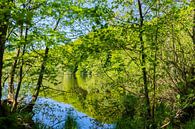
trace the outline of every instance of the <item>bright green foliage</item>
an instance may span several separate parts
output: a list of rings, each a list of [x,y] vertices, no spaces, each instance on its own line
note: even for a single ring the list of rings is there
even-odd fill
[[[177,126],[181,127],[190,128],[194,127],[193,123],[195,115],[195,110],[194,67],[195,61],[193,31],[194,23],[195,19],[193,15],[194,11],[194,2],[185,0],[179,2],[171,0],[158,0],[154,1],[140,0],[136,1],[132,0],[128,1],[120,0],[87,0],[71,1],[55,0],[51,1],[43,0],[2,0],[0,4],[9,5],[8,8],[0,9],[0,21],[7,21],[1,22],[0,26],[7,25],[7,33],[5,48],[3,74],[1,83],[5,85],[9,81],[9,77],[12,65],[16,60],[18,61],[15,70],[14,83],[18,86],[19,74],[22,65],[22,86],[20,96],[25,96],[29,90],[33,93],[36,85],[42,64],[44,63],[43,80],[41,96],[48,92],[52,93],[52,89],[61,89],[56,92],[65,95],[53,98],[57,100],[73,104],[76,108],[101,121],[108,122],[117,122],[117,128],[145,128],[143,127],[159,128],[166,125],[168,127],[173,128]],[[76,128],[74,120],[68,116],[66,128]],[[50,49],[44,64],[45,48]],[[147,119],[146,109],[149,107],[151,116]],[[19,48],[21,51],[18,57],[14,54]],[[69,80],[65,78],[67,73],[72,74]],[[139,14],[141,9],[143,13],[143,19]],[[146,90],[144,86],[148,89],[148,99],[146,96]],[[144,69],[146,74],[144,82],[143,71]],[[149,99],[149,106],[144,100]],[[70,84],[67,86],[63,86],[65,82]],[[138,7],[140,1],[141,3],[141,8]],[[7,13],[6,17],[2,15]],[[85,75],[85,79],[81,78]],[[60,90],[65,91],[61,93]]]

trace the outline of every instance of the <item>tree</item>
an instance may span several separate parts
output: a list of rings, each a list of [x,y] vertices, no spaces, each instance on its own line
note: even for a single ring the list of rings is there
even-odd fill
[[[0,57],[0,107],[1,105],[2,89],[2,76],[3,62],[3,58],[5,47],[5,43],[7,38],[7,34],[9,23],[10,14],[11,10],[10,9],[13,1],[11,0],[4,0],[0,2],[1,11],[0,12],[0,17],[1,15],[0,22],[0,31],[1,29],[0,36],[0,52],[1,50]]]

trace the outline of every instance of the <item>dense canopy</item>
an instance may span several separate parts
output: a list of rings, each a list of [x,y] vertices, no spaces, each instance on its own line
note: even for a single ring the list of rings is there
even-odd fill
[[[48,127],[32,121],[33,112],[33,108],[38,98],[44,97],[48,97],[57,101],[73,105],[77,110],[81,111],[103,123],[112,123],[116,129],[139,129],[144,128],[148,129],[163,128],[181,128],[190,129],[195,128],[195,16],[195,4],[194,0],[183,0],[181,1],[169,0],[61,0],[1,0],[0,3],[0,111],[0,128],[27,128],[23,123],[29,124],[30,128],[46,128]],[[78,128],[73,120],[68,117],[64,128]],[[27,98],[27,94],[30,99],[29,103],[24,106],[23,99]],[[6,124],[8,120],[14,124]],[[55,93],[57,96],[51,96]]]

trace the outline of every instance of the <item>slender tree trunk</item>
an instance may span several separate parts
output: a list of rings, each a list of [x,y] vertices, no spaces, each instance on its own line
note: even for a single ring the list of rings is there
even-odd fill
[[[37,84],[34,95],[33,94],[32,102],[30,103],[34,103],[36,101],[40,91],[41,85],[42,87],[43,76],[45,71],[47,59],[48,59],[49,48],[50,47],[46,46],[45,52],[41,66],[38,79]],[[60,17],[57,21],[55,26],[53,30],[56,30],[60,21]]]
[[[45,70],[47,60],[49,51],[49,49],[50,48],[46,47],[45,52],[43,59],[43,62],[42,62],[40,71],[38,80],[36,90],[35,88],[35,92],[32,99],[32,102],[35,102],[36,101],[39,94],[40,89],[42,84],[43,77]]]
[[[156,74],[157,60],[157,53],[158,47],[157,49],[158,39],[158,26],[157,26],[155,38],[155,53],[154,57],[153,72],[153,100],[152,111],[151,116],[152,114],[152,118],[154,121],[155,123],[155,111],[156,97]]]
[[[144,93],[146,104],[146,109],[147,109],[146,113],[146,117],[147,123],[146,128],[149,129],[149,123],[151,119],[151,112],[150,101],[149,96],[148,85],[147,78],[146,63],[146,56],[144,43],[143,38],[143,24],[144,20],[142,12],[141,1],[139,0],[138,1],[139,12],[140,18],[139,30],[140,29],[139,37],[141,44],[141,56],[142,60],[141,62],[142,72],[144,84]]]
[[[28,33],[28,29],[26,26],[25,37],[25,43],[23,47],[21,58],[21,63],[19,71],[19,72],[18,86],[17,87],[15,96],[12,108],[12,111],[15,111],[16,108],[18,103],[17,101],[19,94],[19,93],[21,86],[23,77],[23,73],[24,59],[23,57],[25,53],[26,49],[27,37]]]
[[[7,26],[5,25],[0,25],[0,107],[1,105],[2,90],[2,76],[3,62],[3,58],[5,46],[5,42],[6,36]]]
[[[151,116],[152,114],[153,124],[155,121],[155,112],[156,98],[156,72],[157,62],[157,58],[158,44],[158,18],[157,20],[156,30],[155,34],[156,32],[155,37],[155,44],[154,57],[153,72],[153,102]],[[156,11],[157,9],[156,13],[157,19],[158,17],[158,2],[157,0]]]
[[[23,57],[22,57],[21,61],[21,65],[19,70],[19,74],[18,85],[17,87],[15,96],[14,101],[17,102],[17,100],[19,93],[22,82],[23,76],[23,69],[24,61]],[[26,44],[25,46],[24,44],[23,49],[21,57],[22,55],[23,56],[24,55],[25,51]]]
[[[5,46],[5,42],[6,36],[7,26],[5,25],[0,25],[0,106],[1,104],[2,90],[2,77],[3,73],[2,75],[3,65],[3,57]]]
[[[16,51],[16,55],[13,63],[11,67],[11,71],[9,76],[10,80],[9,78],[8,89],[8,100],[12,102],[14,101],[14,83],[15,73],[17,65],[18,59],[20,55],[20,45]],[[23,25],[21,25],[20,32],[20,37],[22,40],[23,30]]]
[[[12,2],[14,2],[10,0],[10,1],[8,0],[7,2],[5,1],[0,2],[0,10],[1,8],[0,17],[1,17],[0,24],[0,109],[1,111],[1,106],[2,90],[2,76],[3,74],[2,75],[3,65],[3,58],[5,47],[6,38],[7,34],[8,24],[10,15],[9,4],[7,3]],[[7,9],[7,11],[3,11],[6,9]],[[3,16],[3,20],[2,18]]]
[[[9,75],[8,91],[8,100],[12,102],[13,102],[14,98],[14,81],[15,73],[17,65],[18,60],[20,53],[20,49],[19,47],[16,51],[16,54],[15,59],[11,67],[11,71]]]
[[[195,8],[193,11],[193,25],[192,29],[193,33],[192,37],[193,39],[192,38],[193,42],[193,50],[195,51]],[[194,64],[193,64],[191,72],[192,76],[192,78],[195,78],[195,68]],[[193,6],[195,6],[195,1],[193,0],[192,0],[193,2]],[[195,53],[194,54],[194,58],[192,59],[195,59]]]

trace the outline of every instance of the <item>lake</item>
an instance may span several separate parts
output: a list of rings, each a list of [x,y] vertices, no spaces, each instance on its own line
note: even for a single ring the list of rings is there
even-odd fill
[[[105,93],[101,86],[97,86],[97,80],[91,77],[76,75],[65,73],[63,76],[57,78],[62,81],[58,84],[49,83],[48,81],[44,81],[42,90],[40,94],[40,98],[38,99],[34,108],[35,116],[34,114],[33,120],[38,123],[43,124],[48,127],[53,128],[57,128],[61,129],[64,128],[67,117],[71,116],[77,124],[78,129],[110,129],[114,128],[115,124],[111,124],[116,120],[117,115],[112,113],[116,110],[112,104],[113,101],[109,101],[112,97],[111,92],[107,88]],[[114,112],[117,113],[119,112]]]
[[[65,128],[65,124],[68,117],[72,118],[76,124],[78,129],[113,129],[115,126],[115,122],[121,113],[115,100],[118,100],[118,96],[109,89],[103,88],[102,80],[96,76],[96,77],[87,76],[81,75],[74,75],[66,73],[62,76],[58,76],[57,79],[60,83],[52,83],[48,81],[44,81],[42,89],[41,89],[39,97],[33,109],[34,114],[33,119],[36,123],[39,123],[42,128],[63,129]],[[23,101],[27,103],[30,102],[32,90],[32,86],[28,85],[24,85],[21,90],[20,94],[26,96]],[[3,99],[6,99],[7,93],[7,85],[3,89]]]

